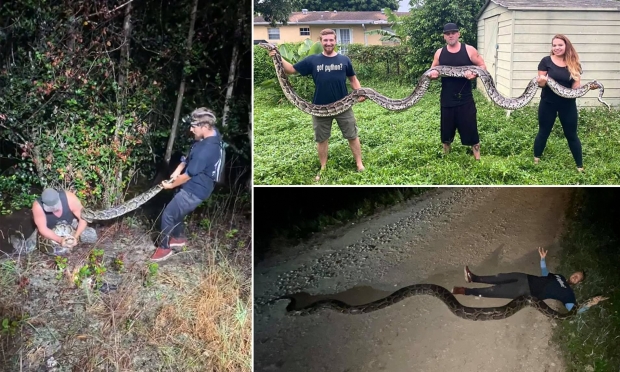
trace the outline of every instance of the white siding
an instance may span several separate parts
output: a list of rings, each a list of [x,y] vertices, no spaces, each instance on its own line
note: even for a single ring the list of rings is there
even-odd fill
[[[567,11],[560,9],[556,11],[527,11],[523,10],[511,11],[490,2],[478,20],[478,49],[483,56],[488,55],[484,53],[485,21],[499,14],[499,26],[497,39],[498,49],[495,71],[491,70],[492,61],[485,60],[490,73],[494,75],[499,92],[505,96],[516,97],[521,95],[529,82],[537,75],[538,62],[544,57],[550,54],[551,38],[556,34],[565,34],[571,41],[579,54],[583,70],[582,83],[593,80],[599,80],[605,87],[604,100],[615,107],[620,106],[620,11]],[[598,94],[598,89],[577,100],[579,107],[602,106],[596,98]],[[536,103],[540,95],[539,89],[535,101]],[[482,84],[477,85],[484,92]]]
[[[512,33],[512,12],[491,2],[480,16],[478,23],[478,43],[477,48],[480,55],[484,58],[487,69],[491,74],[495,81],[496,87],[501,94],[507,95],[510,90],[510,60]],[[486,92],[482,83],[479,80],[477,86],[486,96]],[[491,30],[496,32],[496,35],[485,35],[485,30]],[[488,49],[493,47],[493,39],[498,48],[495,52]]]
[[[514,27],[515,33],[513,49],[513,82],[511,96],[520,96],[531,79],[536,76],[538,64],[543,57],[550,54],[551,40],[555,34],[565,34],[571,41],[578,53],[584,72],[581,79],[582,83],[593,80],[599,80],[605,87],[604,101],[617,107],[620,103],[620,12],[608,12],[586,11],[516,11],[514,17]],[[598,91],[594,91],[577,100],[579,107],[601,106],[597,99]],[[537,97],[541,96],[539,90]]]

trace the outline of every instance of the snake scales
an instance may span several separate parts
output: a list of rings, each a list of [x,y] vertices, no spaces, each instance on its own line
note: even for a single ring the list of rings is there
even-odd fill
[[[431,81],[429,73],[434,70],[439,71],[439,76],[448,77],[464,77],[465,72],[469,70],[477,75],[481,80],[489,96],[493,102],[504,109],[513,110],[526,106],[534,97],[539,87],[535,77],[529,82],[523,94],[516,98],[506,98],[498,92],[492,78],[488,72],[476,66],[434,66],[422,74],[415,89],[408,97],[401,99],[391,99],[370,88],[362,88],[354,90],[348,95],[332,104],[318,105],[307,102],[297,95],[290,83],[284,69],[281,56],[276,45],[268,43],[260,43],[259,46],[276,53],[272,58],[275,68],[277,77],[284,94],[290,102],[302,111],[308,114],[320,117],[327,117],[334,116],[346,111],[358,102],[358,97],[366,97],[381,106],[389,110],[398,111],[408,109],[417,103],[427,91]],[[595,80],[587,83],[576,89],[569,89],[559,84],[548,76],[547,86],[561,97],[570,98],[576,98],[581,97],[591,90],[599,89],[598,100],[610,109],[609,105],[603,101],[604,87],[601,83]]]
[[[121,216],[138,208],[159,193],[163,188],[162,184],[157,184],[156,186],[120,205],[104,210],[98,211],[94,211],[84,208],[81,213],[81,217],[86,221],[90,223],[96,220],[109,220]],[[167,180],[166,183],[171,183],[173,180]]]
[[[156,186],[120,205],[103,210],[95,211],[85,208],[81,210],[81,218],[90,223],[96,220],[109,220],[121,216],[138,208],[151,199],[163,189],[162,184],[157,184]],[[37,245],[38,231],[36,228],[33,233],[28,237],[12,235],[9,240],[14,249],[15,254],[27,254],[33,251]],[[52,229],[59,237],[69,237],[68,243],[73,244],[74,240],[73,235],[77,226],[77,220],[70,224],[66,221],[62,221]],[[64,252],[64,248],[57,243],[48,239],[44,238],[39,240],[40,249],[47,253],[56,255]],[[81,234],[80,238],[83,242],[90,243],[94,243],[97,239],[95,229],[88,228]],[[166,180],[169,184],[172,180]]]
[[[269,302],[271,303],[283,299],[287,299],[291,301],[287,307],[287,314],[301,316],[310,315],[325,309],[336,311],[345,314],[363,314],[379,310],[395,304],[409,297],[417,295],[429,295],[437,298],[444,302],[452,313],[461,318],[474,321],[495,320],[505,319],[513,315],[527,306],[533,307],[547,317],[555,319],[564,319],[574,316],[577,312],[576,307],[566,313],[560,313],[554,310],[543,301],[530,296],[519,296],[504,306],[492,307],[469,307],[462,305],[448,289],[434,284],[414,284],[400,289],[381,299],[363,305],[349,305],[341,301],[330,299],[318,301],[300,309],[295,309],[295,299],[290,296],[283,296]]]

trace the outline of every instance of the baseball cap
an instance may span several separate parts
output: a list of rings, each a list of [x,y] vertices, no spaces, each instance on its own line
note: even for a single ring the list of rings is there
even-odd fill
[[[46,188],[43,192],[41,196],[42,206],[44,211],[49,212],[53,212],[58,210],[61,208],[61,204],[59,194],[56,190],[50,188]]]
[[[449,32],[456,31],[458,32],[459,30],[458,26],[454,23],[449,23],[445,24],[443,29],[443,33]]]

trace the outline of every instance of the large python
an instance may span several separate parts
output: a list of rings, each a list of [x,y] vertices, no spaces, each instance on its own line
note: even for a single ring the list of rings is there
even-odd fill
[[[530,296],[519,296],[504,306],[492,307],[469,307],[462,305],[448,289],[434,284],[414,284],[400,289],[381,299],[363,305],[350,305],[338,300],[330,299],[318,301],[300,309],[295,309],[297,301],[291,296],[282,296],[268,302],[273,303],[279,300],[287,299],[291,300],[286,309],[288,315],[304,316],[313,314],[325,309],[336,311],[343,314],[364,314],[379,310],[395,304],[409,297],[417,295],[429,295],[437,298],[444,302],[452,313],[461,318],[474,321],[497,320],[508,318],[524,308],[530,306],[537,310],[547,317],[555,319],[564,319],[572,317],[578,313],[576,307],[565,313],[560,313],[554,310],[543,301]]]
[[[138,208],[152,198],[162,190],[163,186],[159,183],[145,192],[118,206],[99,211],[95,211],[85,208],[82,209],[81,216],[84,220],[90,223],[96,220],[107,220],[115,218],[130,212]],[[165,181],[167,183],[171,183],[172,179]]]
[[[431,81],[429,75],[431,71],[439,71],[439,76],[448,77],[464,77],[467,70],[476,74],[481,80],[489,96],[493,102],[504,109],[513,110],[526,106],[534,97],[539,87],[535,77],[528,84],[523,94],[516,98],[507,98],[498,93],[492,78],[488,72],[476,66],[436,66],[429,69],[419,78],[418,83],[413,92],[408,97],[401,99],[391,99],[370,88],[362,88],[353,90],[350,94],[339,100],[330,104],[318,105],[307,102],[297,95],[290,83],[284,69],[281,56],[276,45],[268,43],[260,43],[259,46],[276,53],[272,58],[275,68],[277,77],[284,94],[290,102],[302,111],[313,116],[324,117],[334,116],[346,111],[356,103],[360,97],[366,97],[388,110],[399,111],[408,109],[417,103],[427,91]],[[547,84],[549,88],[561,97],[570,98],[576,98],[581,97],[591,90],[599,89],[598,100],[610,109],[609,105],[603,101],[604,87],[601,83],[595,80],[587,83],[576,89],[569,89],[559,84],[548,76]]]
[[[162,184],[157,184],[156,186],[120,205],[105,210],[95,211],[85,208],[81,210],[81,217],[90,224],[96,220],[109,220],[121,216],[138,208],[151,199],[163,189]],[[10,238],[10,242],[14,249],[13,255],[18,254],[27,254],[33,251],[37,247],[38,231],[36,228],[33,233],[28,237],[12,235]],[[52,229],[58,236],[70,238],[68,243],[72,244],[73,235],[77,226],[77,221],[73,221],[73,225],[66,222],[61,222]],[[57,243],[44,238],[38,241],[39,247],[43,252],[54,255],[65,253],[65,249]],[[87,228],[80,236],[81,241],[88,243],[94,243],[97,239],[95,230],[91,228]],[[173,180],[167,180],[168,184]]]

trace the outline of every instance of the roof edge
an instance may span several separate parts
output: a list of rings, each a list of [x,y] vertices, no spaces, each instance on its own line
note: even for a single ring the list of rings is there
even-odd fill
[[[491,2],[499,6],[508,10],[512,10],[545,11],[591,11],[589,12],[598,11],[620,11],[620,9],[616,8],[602,8],[580,7],[551,7],[547,6],[543,7],[512,6],[505,6],[498,3],[494,0],[487,0],[475,18],[478,22],[483,13]]]

